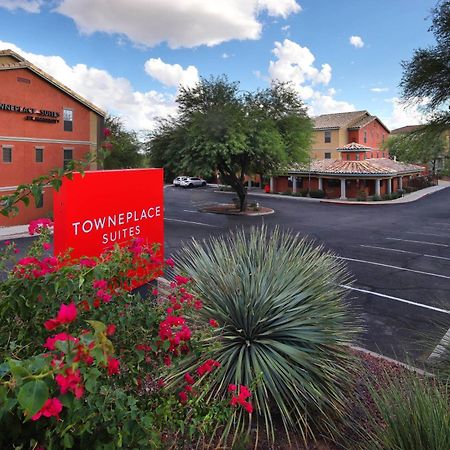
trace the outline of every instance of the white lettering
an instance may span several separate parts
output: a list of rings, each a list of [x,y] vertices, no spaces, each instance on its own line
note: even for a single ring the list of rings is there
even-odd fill
[[[71,224],[74,226],[75,236],[79,235],[78,234],[78,225],[80,225],[80,222],[76,222]]]
[[[103,229],[105,225],[106,219],[105,217],[102,218],[94,219],[94,222],[96,230],[101,229]]]
[[[124,219],[125,215],[124,213],[120,213],[118,217],[119,217],[119,225],[123,225],[124,223]]]
[[[140,220],[147,219],[147,216],[144,208],[142,211]]]
[[[116,216],[108,216],[108,227],[115,226],[116,226]]]
[[[133,213],[131,212],[127,212],[126,215],[126,219],[127,223],[130,221],[133,216]]]
[[[153,218],[154,216],[154,209],[155,208],[151,207],[149,208],[147,213],[149,218]]]
[[[138,225],[135,227],[136,231],[136,235],[139,235],[141,230],[140,231],[140,226]]]
[[[102,244],[107,244],[108,242],[108,238],[106,233],[104,234],[103,235]]]
[[[160,210],[161,210],[160,206],[158,206],[155,208],[156,212],[156,216],[159,217],[160,217],[161,213],[160,215]]]
[[[94,226],[92,221],[88,220],[85,220],[82,225],[82,229],[84,233],[90,233],[92,231],[93,227]],[[86,228],[86,226],[87,224],[89,228]]]

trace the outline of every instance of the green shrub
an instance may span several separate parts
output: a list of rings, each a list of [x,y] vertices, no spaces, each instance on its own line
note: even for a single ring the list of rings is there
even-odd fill
[[[388,193],[386,193],[382,195],[382,199],[385,200],[392,200],[392,195]]]
[[[383,199],[378,195],[374,195],[372,198],[373,201],[380,201]]]
[[[301,188],[300,193],[302,197],[307,197],[308,193],[308,189],[302,189]]]
[[[371,386],[371,393],[378,416],[371,411],[367,414],[370,426],[366,430],[368,442],[366,448],[375,450],[445,450],[450,448],[450,416],[449,385],[441,384],[435,380],[421,378],[415,374],[406,374],[390,378],[390,384],[382,389]]]
[[[367,192],[364,190],[360,190],[358,193],[357,197],[357,201],[367,201]]]
[[[200,313],[203,318],[216,320],[220,326],[216,338],[204,341],[210,356],[222,363],[222,369],[211,382],[209,399],[215,401],[225,395],[225,389],[230,383],[249,385],[256,379],[254,405],[269,437],[274,440],[273,420],[275,416],[281,417],[287,432],[294,429],[309,437],[320,427],[333,429],[333,418],[342,418],[350,381],[349,372],[354,360],[348,353],[346,345],[351,342],[358,328],[345,300],[345,291],[341,286],[348,282],[348,275],[342,263],[331,254],[296,235],[285,233],[276,228],[272,233],[262,226],[247,233],[239,231],[225,237],[211,238],[200,243],[195,241],[183,248],[177,258],[180,269],[195,281],[195,292],[204,303],[204,307]],[[235,417],[234,430],[243,430],[247,424],[243,417]]]
[[[325,192],[323,190],[317,189],[319,190],[311,190],[309,194],[311,198],[324,198],[325,196]]]

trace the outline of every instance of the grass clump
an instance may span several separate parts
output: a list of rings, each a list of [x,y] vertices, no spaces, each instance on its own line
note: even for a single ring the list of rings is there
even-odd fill
[[[232,429],[239,433],[252,427],[261,428],[268,439],[274,441],[274,422],[281,422],[289,436],[291,430],[305,439],[314,439],[317,430],[325,430],[332,435],[334,431],[334,424],[343,417],[354,361],[346,348],[359,330],[345,300],[345,291],[341,286],[350,280],[343,264],[330,253],[297,235],[283,232],[277,228],[272,232],[261,226],[247,233],[239,231],[224,237],[210,238],[202,242],[194,241],[183,249],[177,258],[181,270],[195,281],[196,294],[203,300],[204,307],[200,312],[206,320],[213,319],[220,324],[214,339],[204,342],[210,357],[221,363],[221,370],[215,373],[210,383],[209,401],[225,396],[228,384],[253,386],[252,402],[255,410],[253,415],[235,415]]]

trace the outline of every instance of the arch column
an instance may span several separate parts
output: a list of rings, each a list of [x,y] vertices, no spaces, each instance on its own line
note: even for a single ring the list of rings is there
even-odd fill
[[[345,200],[347,199],[346,194],[346,179],[341,179],[341,194],[340,199]]]
[[[389,178],[387,180],[387,193],[390,194],[392,193],[392,180],[393,179]]]
[[[380,196],[380,179],[376,178],[378,179],[375,179],[375,195]]]
[[[403,188],[403,177],[401,176],[400,175],[398,180],[399,184],[399,189],[402,190]]]
[[[293,176],[293,186],[292,191],[294,194],[297,193],[297,177],[295,176]]]
[[[319,177],[318,180],[318,188],[319,190],[323,190],[323,178]]]
[[[270,192],[273,193],[274,191],[274,177],[270,177]]]

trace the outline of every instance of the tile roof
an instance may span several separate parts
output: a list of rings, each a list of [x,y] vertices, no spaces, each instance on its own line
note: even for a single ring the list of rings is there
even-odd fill
[[[417,130],[423,127],[423,125],[408,125],[410,126],[405,126],[391,131],[391,134],[406,134]]]
[[[354,130],[359,129],[367,125],[377,118],[376,116],[368,115],[364,117],[363,117],[355,123],[348,127],[350,130]]]
[[[357,143],[353,142],[351,143],[346,145],[342,147],[337,148],[337,151],[344,151],[342,152],[349,151],[371,151],[372,149],[373,148]]]
[[[330,159],[318,160],[312,160],[310,165],[295,165],[287,172],[293,174],[297,173],[317,175],[346,175],[379,176],[383,175],[390,176],[394,176],[400,174],[417,173],[425,169],[421,166],[402,163],[384,158],[373,158],[360,161],[354,161]]]
[[[345,127],[346,128],[352,125],[358,121],[363,119],[365,116],[369,116],[369,112],[365,111],[357,111],[338,113],[321,115],[313,118],[314,122],[314,129],[339,128]]]
[[[96,113],[103,117],[107,114],[102,110],[51,76],[12,50],[0,50],[0,56],[9,56],[17,60],[17,62],[0,64],[0,71],[5,70],[28,69],[35,73],[67,94]]]

